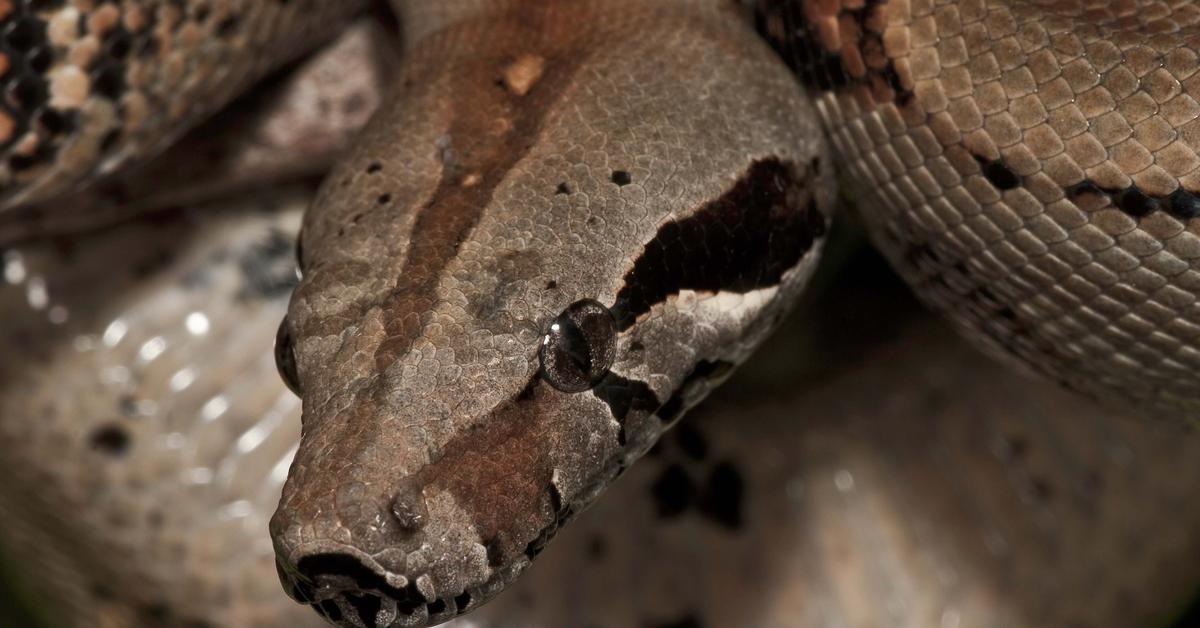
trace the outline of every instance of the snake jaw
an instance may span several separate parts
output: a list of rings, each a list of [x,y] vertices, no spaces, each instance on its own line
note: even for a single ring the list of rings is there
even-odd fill
[[[475,608],[501,588],[500,574],[496,574],[481,586],[468,587],[455,594],[438,596],[431,587],[431,577],[427,574],[401,576],[386,570],[375,560],[352,547],[318,549],[314,547],[293,563],[276,559],[277,571],[286,592],[296,601],[310,606],[319,614],[336,625],[360,628],[409,628],[436,625]]]

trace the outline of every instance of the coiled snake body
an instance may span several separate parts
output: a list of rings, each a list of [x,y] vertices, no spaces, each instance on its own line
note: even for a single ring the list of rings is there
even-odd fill
[[[832,215],[835,167],[819,128],[824,126],[876,243],[923,296],[992,351],[1090,396],[1134,402],[1143,412],[1191,420],[1200,408],[1200,186],[1195,28],[1200,14],[1188,1],[770,0],[749,8],[723,1],[548,0],[540,1],[397,2],[407,50],[389,97],[327,179],[305,217],[298,254],[302,277],[276,341],[278,369],[304,402],[303,435],[270,530],[279,574],[287,592],[337,624],[361,626],[426,626],[477,608],[518,576],[548,541],[773,330],[812,272]],[[351,2],[228,2],[1,2],[8,95],[0,114],[4,151],[0,174],[7,205],[53,225],[56,195],[164,145],[249,83],[361,8]]]

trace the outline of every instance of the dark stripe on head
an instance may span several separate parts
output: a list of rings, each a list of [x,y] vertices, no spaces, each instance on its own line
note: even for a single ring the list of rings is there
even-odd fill
[[[626,275],[612,310],[621,330],[627,329],[654,305],[683,290],[748,292],[778,284],[785,272],[796,266],[826,229],[825,217],[817,207],[813,192],[813,171],[772,158],[754,162],[728,192],[684,218],[662,225]]]
[[[455,117],[445,136],[445,145],[439,144],[443,163],[442,177],[435,191],[419,212],[411,233],[404,263],[396,284],[384,303],[388,340],[382,343],[376,353],[377,364],[384,369],[409,348],[421,332],[420,314],[432,308],[437,301],[435,290],[445,269],[478,223],[498,185],[535,144],[546,118],[587,55],[584,49],[554,54],[532,48],[527,52],[547,59],[543,73],[527,92],[515,93],[495,84],[512,59],[512,52],[494,55],[490,63],[476,64],[456,78],[462,94],[455,109]],[[506,120],[511,123],[502,134],[496,135],[496,120]]]

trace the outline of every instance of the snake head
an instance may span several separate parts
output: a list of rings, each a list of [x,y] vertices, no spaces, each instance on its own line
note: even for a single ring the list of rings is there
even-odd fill
[[[688,14],[663,21],[658,33],[635,14],[572,16],[588,27],[554,28],[552,10],[530,18],[494,19],[443,34],[411,56],[397,100],[369,124],[355,150],[332,172],[305,221],[300,257],[303,276],[279,335],[280,370],[303,398],[303,435],[271,529],[284,589],[338,625],[420,627],[476,608],[515,579],[567,520],[576,515],[771,330],[813,266],[832,202],[832,182],[814,116],[791,76],[750,33],[728,18]]]

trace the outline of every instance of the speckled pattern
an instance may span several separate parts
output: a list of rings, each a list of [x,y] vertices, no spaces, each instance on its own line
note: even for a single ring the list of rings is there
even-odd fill
[[[1074,1],[896,0],[769,1],[760,2],[759,25],[818,96],[818,108],[849,178],[860,183],[862,211],[878,243],[923,297],[997,354],[1012,357],[1049,377],[1088,394],[1131,401],[1144,411],[1195,419],[1200,407],[1200,217],[1200,65],[1200,8],[1188,0],[1078,0]]]
[[[0,101],[0,209],[46,200],[112,171],[129,160],[144,160],[160,151],[192,125],[214,113],[267,72],[328,38],[363,4],[365,0],[219,0],[192,2],[169,0],[1,0],[0,5],[0,81],[5,95]]]

